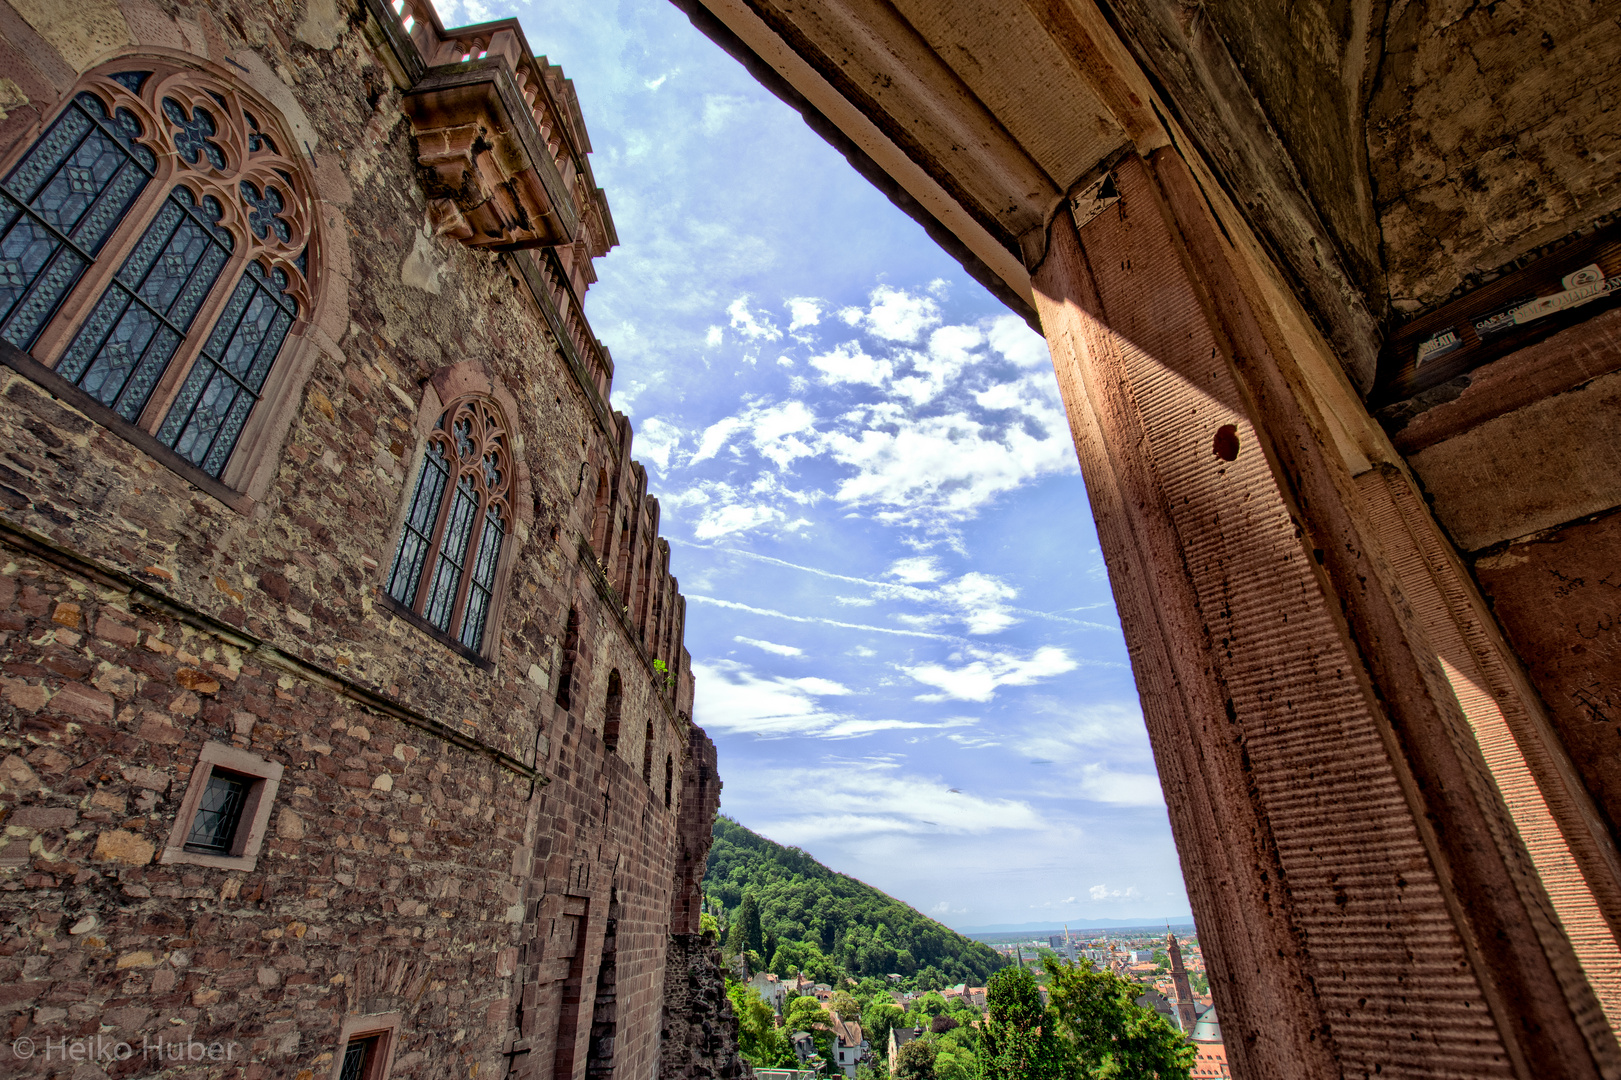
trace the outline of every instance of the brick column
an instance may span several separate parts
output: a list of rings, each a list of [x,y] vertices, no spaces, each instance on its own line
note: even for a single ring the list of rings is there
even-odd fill
[[[1278,331],[1183,160],[1168,148],[1115,168],[1119,201],[1077,228],[1067,214],[1054,221],[1047,258],[1033,277],[1114,589],[1235,1076],[1247,1077],[1350,1076],[1593,1077],[1618,1075],[1621,1057],[1439,660],[1373,538],[1378,534]]]

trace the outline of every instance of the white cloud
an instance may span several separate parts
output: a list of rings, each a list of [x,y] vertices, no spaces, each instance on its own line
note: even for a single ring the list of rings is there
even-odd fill
[[[715,456],[735,432],[746,426],[742,417],[733,416],[724,418],[705,429],[699,440],[699,444],[689,464],[695,464]]]
[[[829,352],[812,356],[808,362],[823,373],[822,381],[826,384],[853,383],[880,386],[893,375],[893,364],[888,360],[876,359],[863,351],[857,342],[851,341],[837,346]]]
[[[875,605],[877,601],[871,597],[855,597],[836,595],[832,598],[838,605],[845,606],[865,607]]]
[[[790,657],[802,656],[805,651],[801,648],[738,635],[733,640],[739,643],[750,645],[768,652],[778,655]]]
[[[1116,899],[1126,899],[1135,898],[1141,895],[1138,889],[1134,886],[1130,886],[1124,889],[1111,889],[1105,885],[1094,885],[1088,891],[1092,900],[1097,901]]]
[[[666,82],[669,77],[668,73],[659,75],[656,79],[648,80],[644,80],[643,86],[650,91],[655,91]]]
[[[712,539],[734,533],[751,530],[784,519],[785,515],[775,508],[761,505],[734,504],[706,510],[694,528],[694,535],[702,539]]]
[[[1043,475],[1076,471],[1075,453],[1061,412],[1048,406],[1027,411],[1027,422],[1000,432],[962,413],[927,417],[889,425],[893,430],[871,427],[853,434],[841,430],[827,434],[827,444],[835,460],[856,470],[837,487],[836,498],[853,506],[879,505],[879,520],[904,524],[940,524],[970,517],[989,501]],[[880,408],[871,409],[873,421],[900,419]],[[1029,432],[1034,424],[1040,434]]]
[[[941,318],[939,304],[928,296],[915,296],[905,291],[886,285],[878,285],[870,295],[870,307],[863,320],[868,330],[876,336],[891,341],[914,342],[924,330],[938,323]]]
[[[1010,653],[979,649],[966,650],[973,660],[963,665],[960,657],[954,658],[961,666],[951,667],[936,663],[926,663],[914,666],[901,666],[901,670],[918,682],[939,688],[940,693],[920,695],[918,701],[941,701],[952,699],[983,702],[991,701],[998,687],[1028,685],[1075,669],[1078,665],[1062,647],[1043,646],[1027,659],[1021,659]]]
[[[1100,763],[1088,763],[1081,767],[1075,779],[1074,797],[1094,802],[1125,806],[1160,806],[1164,804],[1163,790],[1156,774],[1130,773],[1113,770]]]
[[[1018,620],[1014,618],[1005,602],[1016,597],[1019,590],[990,575],[975,571],[966,574],[954,581],[941,586],[939,593],[944,601],[957,609],[966,625],[969,633],[978,635],[995,633],[1014,625]]]
[[[771,795],[792,790],[792,816],[770,824],[766,831],[778,842],[792,844],[816,843],[830,836],[892,833],[915,835],[938,834],[978,834],[1036,828],[1043,823],[1035,810],[1023,800],[991,798],[952,792],[941,778],[904,773],[893,762],[837,760],[803,768],[754,771],[727,779],[727,791],[747,800],[757,792],[762,802]],[[785,802],[778,797],[770,805],[783,806]]]
[[[886,574],[909,584],[929,583],[940,580],[945,574],[938,565],[938,560],[932,556],[900,558],[891,565]]]
[[[692,664],[698,694],[695,709],[707,730],[774,738],[810,736],[833,739],[851,739],[889,730],[938,730],[972,725],[973,719],[959,718],[930,722],[846,715],[823,703],[824,698],[842,698],[855,692],[837,681],[816,677],[791,678],[756,674],[748,665],[726,659]]]
[[[724,660],[705,663],[696,660],[692,666],[698,698],[695,707],[706,729],[769,736],[809,735],[830,729],[848,718],[822,706],[820,698],[845,696],[852,692],[840,683],[820,678],[789,678],[757,675],[744,664]]]
[[[727,310],[731,320],[731,327],[749,341],[773,341],[782,338],[782,332],[762,311],[757,314],[749,309],[747,296],[740,296],[732,301]]]
[[[791,400],[778,405],[751,410],[744,418],[749,425],[753,446],[780,469],[786,469],[795,459],[818,454],[821,440],[815,434],[816,416],[803,401]]]
[[[654,417],[642,421],[634,439],[634,449],[638,457],[657,465],[661,471],[668,471],[671,456],[679,447],[682,435],[680,430],[667,421]]]
[[[722,344],[723,340],[723,328],[718,325],[710,325],[707,331],[705,341],[707,347],[716,348]]]
[[[907,398],[915,405],[922,405],[932,400],[978,359],[974,350],[984,343],[984,334],[975,326],[953,325],[939,328],[931,334],[925,351],[907,350],[905,355],[911,362],[913,374],[894,381],[893,386],[896,393]]]
[[[1021,392],[1021,384],[1017,382],[996,384],[983,391],[976,392],[974,396],[977,403],[983,408],[990,410],[1004,410],[1017,409],[1024,404],[1024,396]]]
[[[721,134],[733,117],[746,110],[750,104],[749,99],[735,95],[711,94],[704,97],[703,102],[702,129],[705,134],[711,136]]]
[[[757,483],[747,490],[741,490],[723,481],[705,480],[687,489],[667,496],[663,503],[672,511],[694,507],[701,508],[693,528],[694,535],[701,539],[711,540],[780,523],[791,530],[802,523],[789,522],[785,513],[773,504],[778,498],[798,495],[782,489],[767,478],[764,485]]]
[[[792,333],[803,328],[815,326],[820,323],[824,302],[815,298],[795,297],[786,300],[784,306],[788,308],[791,318],[788,331]]]
[[[1016,315],[1006,314],[992,320],[987,337],[991,348],[1016,365],[1029,368],[1044,367],[1051,365],[1051,355],[1045,340]]]
[[[1152,758],[1140,710],[1135,702],[1095,702],[1077,706],[1070,702],[1037,698],[1027,703],[1034,720],[1011,740],[1018,751],[1030,759],[1048,762],[1054,767],[1050,782],[1032,784],[1046,796],[1126,806],[1162,806],[1164,796]]]

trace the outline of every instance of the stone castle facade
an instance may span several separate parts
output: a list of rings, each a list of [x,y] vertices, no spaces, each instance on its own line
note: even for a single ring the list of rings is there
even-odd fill
[[[720,787],[712,744],[694,723],[683,604],[628,422],[608,405],[613,363],[586,323],[580,302],[615,234],[572,85],[507,21],[447,33],[429,9],[331,0],[290,3],[16,0],[0,10],[0,556],[0,1004],[0,1075],[179,1073],[341,1079],[738,1075],[723,1031],[698,1066],[671,1031],[713,958],[698,932],[698,890]]]

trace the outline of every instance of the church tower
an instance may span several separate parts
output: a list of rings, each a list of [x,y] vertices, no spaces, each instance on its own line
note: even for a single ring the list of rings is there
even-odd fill
[[[1185,1037],[1192,1037],[1195,1021],[1195,1008],[1188,975],[1183,965],[1180,948],[1174,934],[1167,932],[1167,950],[1170,966],[1170,973],[1175,989],[1175,1003],[1179,1024]]]

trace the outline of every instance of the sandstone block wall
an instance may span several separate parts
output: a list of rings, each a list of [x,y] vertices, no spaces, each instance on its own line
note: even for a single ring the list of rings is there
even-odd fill
[[[520,257],[472,249],[435,231],[403,102],[410,66],[362,3],[27,2],[0,5],[0,174],[11,167],[89,68],[158,54],[252,88],[300,140],[320,233],[310,267],[320,298],[285,346],[299,373],[285,399],[260,403],[286,421],[261,468],[226,496],[168,467],[34,377],[12,351],[0,384],[0,815],[0,1011],[10,1037],[45,1042],[117,1033],[240,1045],[213,1073],[310,1079],[331,1073],[357,1017],[397,1017],[393,1077],[651,1077],[659,1046],[673,896],[691,889],[677,834],[695,821],[689,801],[714,809],[714,749],[694,727],[683,605],[627,420],[603,405],[612,367],[582,378]],[[390,611],[382,591],[435,408],[466,392],[500,402],[519,479],[509,560],[481,662]],[[251,753],[282,768],[261,851],[252,869],[161,862],[205,744]],[[78,1075],[82,1061],[11,1060],[0,1046],[0,1073]],[[562,253],[574,290],[595,279],[583,249]],[[574,186],[601,235],[607,203],[582,180]],[[573,177],[590,177],[581,140],[561,140]],[[617,740],[609,729],[609,683],[617,687]]]

